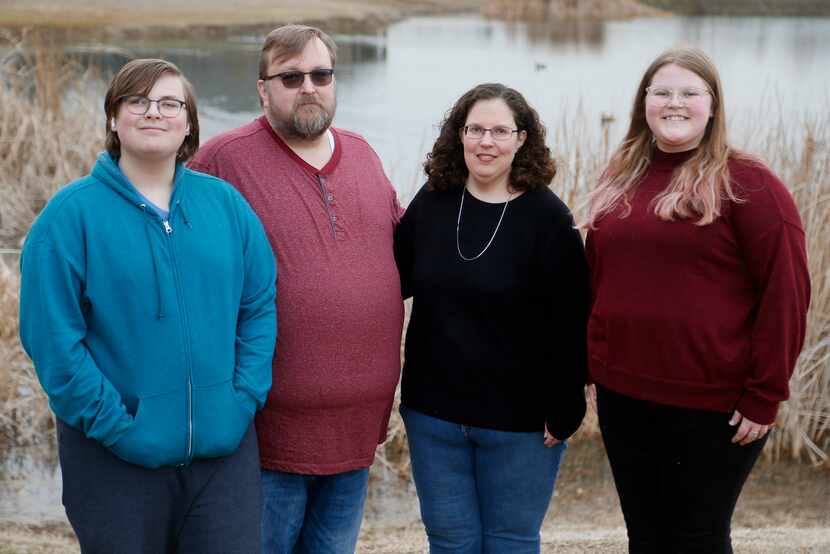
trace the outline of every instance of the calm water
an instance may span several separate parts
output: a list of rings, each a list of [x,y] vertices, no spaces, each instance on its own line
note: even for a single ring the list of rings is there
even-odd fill
[[[375,147],[402,196],[409,196],[421,179],[419,165],[437,133],[436,126],[456,98],[476,83],[501,81],[522,91],[551,128],[580,114],[598,131],[601,113],[617,117],[612,133],[613,142],[621,135],[634,90],[645,67],[664,48],[683,43],[701,47],[717,61],[724,82],[727,110],[733,129],[739,130],[747,119],[771,125],[825,113],[830,105],[830,73],[827,60],[830,49],[830,19],[784,18],[666,18],[578,24],[526,24],[489,21],[473,16],[442,18],[415,18],[400,23],[375,36],[337,36],[341,56],[337,68],[339,103],[335,124],[363,134]],[[161,43],[130,42],[106,45],[115,51],[90,57],[114,71],[126,60],[125,55],[165,57],[177,63],[194,83],[199,97],[204,139],[253,119],[260,114],[255,85],[260,36],[238,36],[220,43],[192,40]],[[59,475],[52,449],[29,448],[0,453],[0,520],[37,521],[61,519]],[[386,514],[404,523],[418,516],[413,496],[404,486],[375,487],[367,516]],[[100,44],[78,43],[72,47],[85,51]]]
[[[523,92],[551,128],[582,113],[590,129],[599,129],[600,114],[611,114],[618,120],[611,129],[612,145],[621,135],[636,85],[647,64],[663,49],[683,43],[702,47],[717,62],[724,83],[727,111],[737,143],[741,142],[740,130],[747,119],[761,125],[825,112],[830,104],[830,74],[827,57],[830,52],[830,18],[743,18],[697,17],[650,18],[596,23],[504,23],[474,16],[409,19],[373,36],[336,36],[341,51],[337,71],[339,103],[335,124],[362,133],[379,153],[394,183],[404,195],[420,181],[419,165],[437,135],[436,128],[446,110],[465,91],[479,82],[501,81]],[[251,120],[260,113],[255,86],[257,59],[262,36],[239,36],[218,42],[179,41],[166,44],[136,42],[112,44],[130,55],[166,57],[176,62],[193,81],[200,99],[204,138]],[[122,57],[110,54],[102,61],[114,70],[124,61]]]

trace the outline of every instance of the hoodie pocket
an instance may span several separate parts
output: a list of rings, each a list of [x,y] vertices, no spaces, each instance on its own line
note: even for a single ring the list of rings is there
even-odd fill
[[[194,457],[206,458],[227,456],[236,450],[253,419],[254,412],[239,397],[248,393],[234,389],[232,379],[206,387],[194,388]]]
[[[125,461],[148,468],[154,468],[179,464],[185,461],[186,453],[186,400],[184,388],[168,393],[140,398],[132,427],[111,449],[114,454]]]

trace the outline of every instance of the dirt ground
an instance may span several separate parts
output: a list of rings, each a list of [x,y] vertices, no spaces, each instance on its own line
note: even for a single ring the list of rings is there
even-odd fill
[[[733,520],[733,545],[737,554],[777,554],[784,553],[825,554],[830,552],[830,471],[788,461],[773,463],[762,461],[756,467],[745,488]],[[600,445],[590,440],[571,443],[557,486],[557,490],[542,532],[543,554],[622,553],[627,552],[624,526],[608,465]],[[401,524],[386,524],[383,515],[369,511],[363,526],[357,552],[364,554],[413,554],[427,552],[426,540],[416,514],[408,522]],[[63,523],[44,526],[27,526],[0,523],[0,554],[76,554],[78,549],[68,524]],[[401,482],[403,494],[415,495],[406,483]],[[414,503],[414,495],[407,501]]]

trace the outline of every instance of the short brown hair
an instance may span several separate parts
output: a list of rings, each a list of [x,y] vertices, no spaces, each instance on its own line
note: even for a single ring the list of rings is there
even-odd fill
[[[527,132],[525,142],[514,157],[509,176],[509,185],[516,190],[535,190],[549,186],[556,173],[556,164],[545,142],[546,130],[537,113],[519,92],[500,83],[486,83],[474,87],[459,98],[442,123],[440,133],[424,164],[424,169],[427,176],[427,185],[430,190],[448,190],[464,188],[469,171],[464,160],[464,152],[460,134],[465,124],[469,112],[477,102],[492,99],[502,99],[511,111],[519,131]]]
[[[136,59],[125,64],[113,78],[105,97],[106,131],[105,148],[115,160],[121,156],[121,145],[117,133],[111,129],[111,121],[115,118],[121,102],[128,95],[148,95],[159,78],[166,74],[178,76],[183,84],[185,107],[190,132],[185,138],[177,153],[176,161],[182,163],[190,159],[199,147],[199,128],[196,97],[192,86],[175,64],[161,59]]]
[[[265,79],[270,65],[274,60],[283,60],[300,54],[308,42],[314,38],[319,38],[329,51],[332,69],[336,62],[336,45],[329,35],[318,28],[295,24],[290,24],[275,29],[268,34],[262,48],[259,63],[259,79]]]

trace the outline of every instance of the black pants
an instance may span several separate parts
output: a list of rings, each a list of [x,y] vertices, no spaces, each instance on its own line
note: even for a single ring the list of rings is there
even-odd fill
[[[730,528],[733,511],[742,488],[766,441],[765,437],[746,446],[730,443],[737,429],[727,424],[732,414],[703,411],[662,405],[636,399],[596,386],[600,427],[619,497],[628,532],[630,554],[658,553],[663,554],[732,554]]]
[[[63,502],[69,520],[79,540],[82,554],[259,554],[261,541],[261,482],[256,436],[252,424],[235,453],[224,458],[195,460],[192,465],[151,470],[122,461],[96,441],[88,439],[79,431],[58,421],[59,454],[63,481]]]

